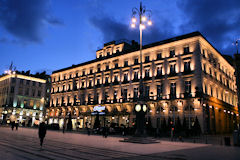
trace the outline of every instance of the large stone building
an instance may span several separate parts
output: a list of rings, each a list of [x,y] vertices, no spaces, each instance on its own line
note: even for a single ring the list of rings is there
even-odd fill
[[[42,79],[27,75],[21,74],[17,72],[9,70],[8,72],[0,77],[0,121],[5,124],[6,123],[10,123],[10,117],[13,116],[16,121],[18,120],[21,125],[32,126],[39,123],[39,121],[44,120],[44,112],[45,106],[48,102],[50,98],[45,96],[50,93],[50,88],[46,88],[46,84],[48,80]],[[50,76],[49,80],[50,82]]]
[[[234,75],[235,70],[209,42],[198,31],[188,34],[143,46],[143,76],[146,96],[148,96],[148,111],[146,115],[146,120],[151,123],[154,128],[161,128],[162,122],[170,120],[174,125],[178,116],[182,123],[185,118],[188,127],[191,128],[197,118],[200,123],[202,131],[209,133],[219,133],[230,132],[237,124],[238,116],[236,86],[236,79]],[[92,113],[95,106],[106,106],[106,116],[100,116],[101,123],[115,123],[118,125],[127,125],[131,127],[135,122],[134,107],[137,101],[139,94],[140,62],[139,45],[134,42],[131,44],[124,42],[117,43],[115,41],[104,44],[103,48],[96,51],[96,59],[66,68],[55,71],[51,74],[52,84],[50,106],[47,110],[46,117],[50,123],[59,123],[61,127],[70,113],[74,129],[85,127],[85,124],[91,124],[88,126],[93,127],[95,117]]]

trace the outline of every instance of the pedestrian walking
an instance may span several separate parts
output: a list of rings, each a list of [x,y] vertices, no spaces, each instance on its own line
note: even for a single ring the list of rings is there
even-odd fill
[[[18,120],[17,120],[15,125],[16,129],[17,130],[18,130],[19,122]]]
[[[11,128],[13,132],[15,125],[15,121],[12,121],[11,124]]]
[[[13,131],[15,126],[16,116],[12,114],[10,117],[11,127],[12,131]]]
[[[42,147],[43,141],[45,137],[46,133],[46,129],[47,131],[46,126],[44,122],[41,122],[39,126],[39,131],[38,131],[40,142],[41,149]]]

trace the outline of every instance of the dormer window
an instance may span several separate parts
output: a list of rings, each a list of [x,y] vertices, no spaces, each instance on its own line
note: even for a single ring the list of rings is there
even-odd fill
[[[110,52],[107,52],[107,56],[110,56]]]
[[[175,50],[170,50],[170,57],[175,57]]]
[[[135,57],[134,62],[135,65],[138,64],[138,58],[136,58]]]
[[[98,66],[97,71],[100,72],[101,71],[100,66]]]
[[[109,65],[106,65],[106,70],[109,70]]]
[[[93,72],[92,68],[91,70],[90,68],[90,74],[94,73]]]
[[[124,61],[124,67],[127,67],[128,65],[128,61]]]
[[[145,62],[149,62],[149,56],[145,56]]]
[[[118,63],[115,63],[115,68],[118,68]]]
[[[184,54],[190,53],[189,52],[189,47],[187,46],[188,47],[184,47]]]
[[[82,75],[85,76],[85,71],[82,71]]]
[[[157,60],[163,59],[162,58],[162,53],[158,53],[157,56]]]

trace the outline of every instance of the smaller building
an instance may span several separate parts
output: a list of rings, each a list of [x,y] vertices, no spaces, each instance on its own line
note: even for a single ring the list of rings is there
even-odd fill
[[[0,122],[4,124],[10,123],[10,117],[14,119],[24,126],[29,126],[38,125],[40,120],[41,122],[44,118],[45,105],[47,105],[49,100],[49,94],[50,90],[50,86],[47,82],[49,81],[45,75],[45,79],[37,78],[35,77],[42,77],[38,74],[34,75],[30,75],[28,70],[25,75],[25,72],[16,72],[11,70],[6,73],[0,77]]]

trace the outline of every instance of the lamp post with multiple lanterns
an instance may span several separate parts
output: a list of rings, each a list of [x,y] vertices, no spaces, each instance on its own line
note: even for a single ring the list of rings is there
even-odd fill
[[[132,9],[132,22],[131,27],[134,28],[139,27],[140,35],[140,79],[139,90],[140,94],[139,97],[138,102],[135,106],[136,120],[136,130],[135,135],[141,136],[145,134],[145,115],[147,111],[147,106],[145,102],[145,95],[143,82],[142,69],[142,32],[146,27],[146,25],[152,26],[151,15],[151,11],[146,9],[146,7],[144,6],[142,6],[142,2],[140,2],[140,7],[139,9],[135,8]],[[138,22],[137,17],[139,17],[139,24]]]

